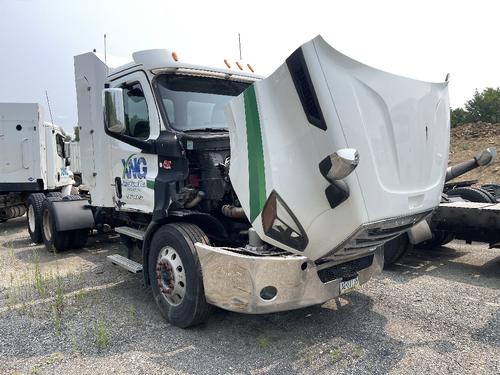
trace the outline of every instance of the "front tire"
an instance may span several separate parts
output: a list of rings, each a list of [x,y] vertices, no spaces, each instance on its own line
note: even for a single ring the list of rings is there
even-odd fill
[[[209,316],[211,309],[205,298],[201,268],[194,244],[198,242],[209,245],[209,239],[197,225],[185,223],[163,225],[155,234],[151,243],[148,263],[148,267],[153,295],[163,317],[172,324],[181,328],[185,328],[199,324],[205,321]]]
[[[42,233],[42,204],[46,198],[44,194],[40,193],[32,193],[28,198],[26,203],[27,207],[27,220],[28,230],[30,237],[33,242],[38,244],[43,242]]]

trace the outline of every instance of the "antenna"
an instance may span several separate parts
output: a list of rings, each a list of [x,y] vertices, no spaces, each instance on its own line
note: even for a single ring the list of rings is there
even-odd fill
[[[241,62],[242,59],[242,55],[241,40],[240,33],[238,33],[238,37],[239,49],[239,58]]]
[[[107,66],[107,53],[106,38],[106,34],[104,34],[104,55],[105,63]]]
[[[51,123],[54,124],[51,108],[48,94],[47,90],[45,90],[46,98],[47,103],[48,107],[51,120]]]

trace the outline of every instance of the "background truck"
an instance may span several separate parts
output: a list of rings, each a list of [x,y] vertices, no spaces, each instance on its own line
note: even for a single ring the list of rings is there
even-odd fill
[[[42,109],[38,103],[0,103],[0,220],[2,221],[21,216],[28,212],[28,227],[31,238],[35,242],[41,242],[40,224],[41,218],[41,204],[46,195],[52,196],[69,195],[73,182],[72,173],[67,164],[68,156],[68,148],[64,141],[65,135],[62,129],[55,125],[43,121]]]
[[[468,244],[474,241],[487,243],[492,247],[497,247],[500,242],[500,185],[495,184],[479,185],[477,180],[453,182],[453,180],[476,168],[489,165],[496,158],[496,148],[489,147],[470,159],[447,168],[444,188],[440,204],[432,214],[419,224],[419,228],[422,233],[419,241],[410,241],[411,233],[406,233],[384,244],[384,262],[386,266],[394,263],[415,245],[421,249],[434,249],[444,245],[455,239],[465,240]]]
[[[81,163],[80,149],[79,142],[71,141],[69,144],[70,156],[69,154],[70,167],[73,174],[73,178],[75,182],[76,187],[80,186],[82,182]]]
[[[43,205],[43,240],[48,249],[64,250],[83,246],[90,231],[106,224],[122,235],[129,249],[129,256],[111,255],[110,261],[133,272],[142,272],[164,317],[175,326],[186,327],[205,321],[212,305],[243,313],[264,313],[293,309],[322,303],[362,285],[383,267],[383,243],[412,228],[439,204],[447,161],[449,137],[449,110],[447,82],[429,83],[396,76],[370,67],[344,56],[318,37],[298,48],[269,78],[263,79],[238,63],[239,71],[184,63],[167,49],[134,52],[132,63],[111,70],[93,52],[74,57],[83,181],[89,194],[44,200]]]

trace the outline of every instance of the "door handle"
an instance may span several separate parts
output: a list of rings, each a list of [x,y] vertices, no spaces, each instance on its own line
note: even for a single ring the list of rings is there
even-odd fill
[[[115,189],[116,195],[120,200],[122,197],[122,189],[121,178],[119,177],[115,177]]]

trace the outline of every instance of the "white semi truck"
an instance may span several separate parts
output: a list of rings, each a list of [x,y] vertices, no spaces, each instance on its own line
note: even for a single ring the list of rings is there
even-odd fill
[[[150,50],[133,53],[133,62],[112,70],[92,52],[74,57],[83,181],[90,194],[43,201],[43,238],[47,248],[61,250],[83,246],[91,229],[107,225],[123,236],[129,247],[129,258],[112,254],[109,260],[133,272],[142,272],[164,317],[175,326],[186,327],[205,321],[212,305],[243,313],[267,313],[320,304],[363,284],[383,268],[383,244],[420,223],[439,204],[447,163],[449,136],[448,82],[432,83],[418,81],[383,72],[346,57],[317,37],[299,48],[266,80],[250,71],[225,69],[184,63],[168,50]],[[132,261],[133,244],[141,251]]]
[[[43,121],[42,107],[36,103],[0,103],[0,220],[3,221],[24,215],[28,211],[28,224],[30,235],[34,242],[41,242],[40,223],[41,203],[45,196],[58,196],[70,194],[73,182],[72,173],[68,165],[68,146],[64,143],[65,133],[61,128],[53,124]]]

